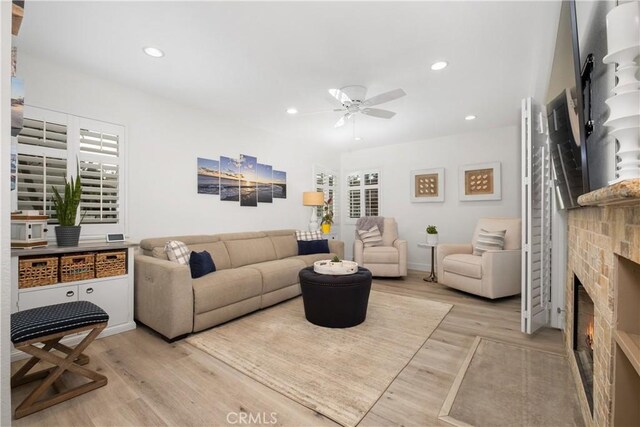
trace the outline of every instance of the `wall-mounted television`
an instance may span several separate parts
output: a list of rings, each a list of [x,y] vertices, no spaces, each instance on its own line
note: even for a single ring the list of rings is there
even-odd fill
[[[563,66],[570,69],[564,70],[564,89],[557,94],[547,106],[551,159],[559,208],[573,208],[578,206],[577,198],[590,190],[587,139],[593,128],[593,123],[590,116],[591,88],[589,77],[593,64],[593,56],[587,55],[583,62],[580,52],[576,6],[576,2],[572,0],[562,5],[557,38],[570,38],[570,48],[562,50],[559,57],[557,51],[554,67]],[[557,44],[556,49],[562,49],[561,41]],[[563,73],[556,73],[555,78],[561,78]]]

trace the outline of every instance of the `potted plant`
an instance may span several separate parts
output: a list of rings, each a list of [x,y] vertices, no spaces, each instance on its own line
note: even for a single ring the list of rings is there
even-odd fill
[[[322,230],[323,234],[329,234],[331,230],[331,226],[333,223],[333,212],[331,209],[332,197],[324,202],[323,211],[323,215],[321,225]]]
[[[52,186],[54,207],[59,225],[55,227],[56,240],[58,246],[77,246],[79,239],[81,229],[80,225],[84,216],[80,220],[76,226],[76,220],[78,209],[81,199],[82,188],[80,174],[78,165],[76,180],[72,176],[68,182],[65,177],[65,182],[64,193],[61,195],[57,189]]]
[[[427,244],[429,245],[436,246],[438,242],[438,234],[436,226],[432,225],[430,225],[426,228]]]

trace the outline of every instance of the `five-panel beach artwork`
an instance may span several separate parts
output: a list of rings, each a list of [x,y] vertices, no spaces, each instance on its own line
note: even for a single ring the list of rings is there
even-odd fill
[[[260,203],[272,203],[274,199],[287,199],[286,172],[276,170],[270,165],[258,163],[256,157],[242,154],[237,158],[233,158],[222,156],[217,160],[202,158],[197,158],[197,190],[199,194],[219,195],[221,201],[240,202],[240,206],[256,206]]]

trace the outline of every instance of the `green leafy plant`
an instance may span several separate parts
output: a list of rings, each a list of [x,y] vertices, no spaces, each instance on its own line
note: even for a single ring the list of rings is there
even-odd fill
[[[333,223],[333,212],[331,208],[332,201],[332,197],[328,199],[328,200],[324,202],[323,211],[323,215],[321,224],[327,224],[332,225]]]
[[[426,229],[427,234],[438,234],[437,229],[435,225],[428,225]]]
[[[341,261],[338,256],[334,256],[331,261],[332,262],[336,262],[334,263],[340,262],[341,262]]]
[[[75,226],[77,213],[81,199],[82,187],[80,173],[78,164],[77,171],[77,175],[75,181],[72,176],[69,181],[65,178],[65,186],[63,195],[60,194],[56,187],[52,186],[53,196],[52,198],[58,222],[62,226]],[[78,225],[81,225],[84,215],[83,215]]]

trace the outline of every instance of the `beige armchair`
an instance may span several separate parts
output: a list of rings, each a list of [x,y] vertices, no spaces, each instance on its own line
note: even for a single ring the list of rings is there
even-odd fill
[[[470,293],[492,299],[519,294],[521,290],[521,220],[517,218],[484,218],[479,220],[470,244],[439,244],[437,248],[437,267],[438,283]],[[492,250],[484,252],[481,257],[473,255],[473,248],[476,242],[478,234],[482,228],[489,231],[506,230],[504,250]]]
[[[407,275],[407,241],[398,239],[397,223],[394,218],[384,218],[382,234],[382,246],[365,247],[356,230],[356,236],[354,244],[354,261],[360,266],[369,269],[373,276],[384,277],[402,277]]]

